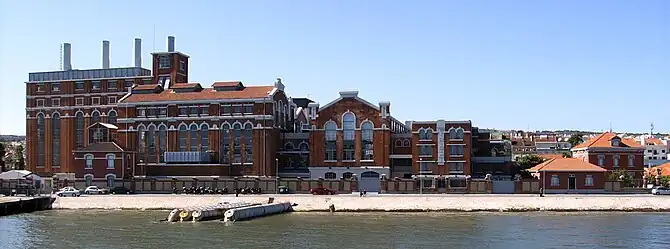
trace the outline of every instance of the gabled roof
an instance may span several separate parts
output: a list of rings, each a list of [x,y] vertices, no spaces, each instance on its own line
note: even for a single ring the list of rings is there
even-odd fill
[[[656,176],[658,173],[658,169],[662,170],[661,171],[661,176],[670,176],[670,162],[667,162],[667,163],[657,166],[646,169],[645,169],[650,176]]]
[[[593,147],[602,148],[614,148],[611,142],[613,138],[618,138],[621,140],[620,147],[641,148],[643,147],[632,138],[621,138],[614,133],[610,132],[605,132],[584,142],[572,148],[573,149],[580,149]]]
[[[650,137],[652,138],[648,138],[644,139],[645,145],[648,144],[659,146],[663,146],[667,144],[662,143],[664,142],[658,138],[654,137]]]
[[[101,142],[97,143],[93,143],[84,148],[76,149],[73,151],[78,152],[123,152],[124,150],[118,145],[114,142]]]
[[[112,124],[100,122],[97,122],[87,127],[88,128],[90,128],[96,125],[100,125],[106,128],[111,129],[117,130],[118,128],[117,126]]]
[[[319,108],[319,112],[333,105],[346,98],[351,98],[356,100],[378,111],[380,110],[379,106],[375,105],[368,101],[359,97],[358,96],[358,91],[342,91],[339,93],[340,97],[320,107]]]
[[[528,169],[528,171],[533,172],[544,172],[542,171],[551,172],[606,172],[607,170],[603,168],[576,158],[552,158],[532,168]]]

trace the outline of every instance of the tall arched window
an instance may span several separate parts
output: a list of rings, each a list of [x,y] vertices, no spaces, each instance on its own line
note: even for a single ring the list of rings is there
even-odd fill
[[[92,114],[91,119],[91,123],[90,123],[91,125],[96,123],[99,122],[100,122],[100,113],[97,111],[93,111]]]
[[[253,163],[253,154],[252,150],[253,146],[252,144],[253,138],[253,125],[250,123],[246,123],[244,127],[245,147],[245,152],[244,150],[245,156],[245,162],[248,163]]]
[[[115,183],[115,176],[113,175],[109,175],[106,177],[107,183],[107,187],[112,188],[110,187],[114,187]]]
[[[337,126],[335,122],[331,121],[330,121],[326,123],[325,128],[325,160],[332,161],[333,161],[337,160],[337,147],[336,143],[337,135]]]
[[[241,163],[241,143],[242,129],[242,125],[239,123],[235,123],[233,126],[233,163]]]
[[[191,124],[190,127],[190,151],[193,152],[199,151],[198,134],[198,126],[195,124]]]
[[[361,127],[362,139],[362,149],[361,153],[362,157],[362,160],[374,160],[374,153],[373,147],[374,143],[373,136],[373,125],[372,123],[368,121],[369,122],[364,122]]]
[[[449,134],[449,139],[457,139],[457,134],[456,129],[452,128],[450,128],[448,132]]]
[[[53,113],[52,116],[51,130],[52,142],[52,166],[60,166],[60,151],[61,147],[60,142],[61,135],[60,134],[60,123],[60,114],[58,113]]]
[[[425,138],[428,140],[432,140],[433,138],[433,132],[434,132],[432,128],[428,128],[426,129]]]
[[[273,119],[273,125],[276,127],[280,127],[279,120],[280,107],[277,102],[274,102],[273,108],[274,112]]]
[[[343,131],[343,150],[344,154],[343,161],[351,161],[355,160],[355,133],[356,119],[354,114],[350,112],[343,114],[342,120],[343,124],[342,123]]]
[[[85,130],[84,123],[84,116],[83,112],[77,112],[75,120],[75,130],[76,144],[76,148],[82,148],[84,145],[84,128]]]
[[[230,163],[230,125],[226,123],[221,126],[221,163]]]
[[[283,120],[283,125],[286,130],[289,126],[289,121],[288,117],[289,111],[288,106],[285,104],[284,103],[283,110],[283,116],[282,114]]]
[[[201,126],[201,150],[202,152],[206,152],[209,148],[208,147],[208,139],[209,125],[205,123],[204,122]]]
[[[147,131],[146,136],[148,155],[148,162],[152,162],[152,163],[156,162],[156,129],[155,125],[151,124],[153,125],[149,125]]]
[[[112,110],[108,113],[107,119],[107,123],[115,125],[117,124],[117,115],[116,111]]]
[[[457,131],[457,135],[456,135],[458,139],[464,139],[464,129],[462,128],[458,128]]]
[[[180,125],[179,128],[179,151],[183,152],[187,151],[187,145],[188,135],[187,126],[185,125]]]
[[[164,125],[160,125],[158,131],[158,136],[159,142],[158,140],[160,150],[159,159],[161,163],[165,162],[164,159],[164,153],[166,152],[167,146],[167,127]]]
[[[37,166],[44,167],[45,165],[45,118],[43,113],[39,113],[37,116]]]
[[[138,126],[137,131],[138,147],[137,145],[138,151],[138,157],[143,161],[147,159],[145,159],[146,151],[146,128],[142,125],[143,126]]]
[[[419,140],[426,140],[426,133],[425,129],[421,128],[418,131]]]

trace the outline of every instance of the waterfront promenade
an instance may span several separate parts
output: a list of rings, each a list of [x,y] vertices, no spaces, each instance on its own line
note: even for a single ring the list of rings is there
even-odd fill
[[[208,205],[223,202],[266,202],[269,197],[275,197],[275,201],[298,203],[294,210],[298,212],[323,211],[328,211],[331,204],[335,206],[336,211],[361,212],[377,211],[382,212],[411,212],[434,211],[469,212],[478,211],[499,212],[544,211],[657,211],[670,212],[670,196],[634,195],[549,195],[545,197],[539,197],[535,195],[382,195],[361,197],[354,195],[317,196],[307,195],[257,195],[236,197],[232,195],[113,195],[70,197],[58,198],[53,204],[53,209],[118,209],[141,210],[166,210],[178,208]]]

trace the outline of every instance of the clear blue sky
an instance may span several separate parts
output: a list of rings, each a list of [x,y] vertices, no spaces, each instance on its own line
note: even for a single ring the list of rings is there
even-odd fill
[[[598,131],[608,129],[610,120],[615,131],[648,131],[650,122],[655,121],[657,131],[670,132],[670,1],[529,1],[393,1],[389,0],[236,1],[0,1],[0,116],[0,134],[25,134],[25,83],[29,72],[59,70],[60,43],[72,42],[73,68],[101,68],[101,40],[111,41],[111,67],[132,66],[132,47],[135,36],[143,39],[143,67],[150,68],[149,54],[153,49],[165,51],[167,35],[176,35],[176,49],[190,55],[190,79],[208,85],[217,80],[240,80],[249,85],[271,84],[276,77],[283,77],[288,93],[295,97],[309,96],[323,105],[337,97],[340,90],[359,90],[359,95],[373,103],[386,100],[391,101],[391,114],[400,120],[472,120],[475,126],[506,129],[581,129]]]

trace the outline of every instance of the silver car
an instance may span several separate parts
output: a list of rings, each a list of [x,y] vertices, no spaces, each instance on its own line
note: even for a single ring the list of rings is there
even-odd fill
[[[651,193],[654,195],[670,195],[670,188],[662,186],[657,186],[653,188],[652,187]]]

